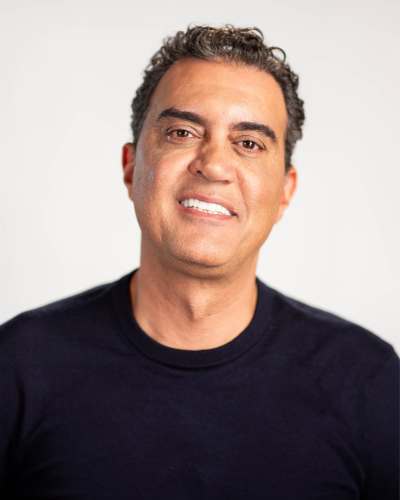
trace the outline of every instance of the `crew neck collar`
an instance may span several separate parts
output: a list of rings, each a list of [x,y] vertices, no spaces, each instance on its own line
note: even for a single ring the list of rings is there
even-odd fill
[[[214,366],[232,361],[242,355],[259,341],[263,336],[267,335],[272,323],[271,310],[272,303],[271,289],[256,277],[257,291],[257,300],[254,314],[248,326],[237,336],[227,343],[215,348],[199,350],[189,350],[173,348],[160,343],[155,340],[142,329],[134,317],[130,293],[130,281],[137,268],[118,280],[112,290],[113,302],[123,334],[132,345],[148,358],[163,364],[184,368],[198,368]]]

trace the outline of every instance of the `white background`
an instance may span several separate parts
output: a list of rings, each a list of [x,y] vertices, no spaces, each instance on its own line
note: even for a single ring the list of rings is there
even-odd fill
[[[225,23],[262,28],[267,42],[285,48],[292,67],[301,75],[301,96],[305,99],[307,119],[303,138],[294,157],[299,173],[298,191],[282,222],[276,226],[261,253],[258,276],[270,285],[301,300],[339,314],[366,327],[400,349],[398,315],[400,294],[399,265],[399,193],[400,181],[398,154],[400,76],[398,54],[400,47],[400,2],[394,0],[321,2],[308,0],[233,2],[228,0],[193,2],[175,1],[151,2],[84,0],[73,0],[0,1],[0,33],[0,130],[1,136],[0,185],[0,323],[19,312],[116,278],[138,265],[140,234],[123,184],[120,162],[120,146],[130,139],[130,104],[144,67],[165,36],[192,23],[217,25]]]

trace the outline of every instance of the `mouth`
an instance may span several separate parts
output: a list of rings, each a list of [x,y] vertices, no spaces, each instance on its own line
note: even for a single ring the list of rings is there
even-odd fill
[[[192,219],[196,219],[200,221],[212,221],[218,223],[225,222],[233,220],[234,216],[212,210],[209,210],[193,206],[186,206],[179,202],[178,206],[180,210],[183,215]]]
[[[212,199],[202,196],[198,196],[193,195],[193,196],[184,197],[178,201],[181,206],[188,211],[201,214],[215,216],[219,216],[223,218],[229,218],[236,217],[237,213],[229,206],[225,202],[218,200]]]

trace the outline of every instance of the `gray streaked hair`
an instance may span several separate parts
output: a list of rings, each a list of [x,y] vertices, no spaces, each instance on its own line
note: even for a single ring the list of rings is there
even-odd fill
[[[250,28],[238,28],[231,25],[225,25],[218,28],[207,26],[198,26],[188,27],[186,31],[179,31],[173,36],[167,37],[160,48],[152,57],[144,72],[144,77],[141,85],[137,90],[131,106],[132,112],[131,126],[133,137],[133,143],[137,144],[143,125],[152,95],[161,78],[176,61],[186,58],[195,58],[205,60],[222,60],[233,63],[254,66],[273,76],[280,86],[284,96],[288,118],[288,122],[285,137],[285,170],[289,169],[295,145],[302,136],[302,129],[305,118],[303,100],[298,97],[298,90],[299,78],[291,69],[286,60],[286,54],[282,48],[265,45],[262,31],[256,27]]]

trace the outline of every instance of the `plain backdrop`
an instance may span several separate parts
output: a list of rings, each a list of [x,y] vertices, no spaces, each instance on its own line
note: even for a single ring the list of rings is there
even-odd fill
[[[138,265],[140,233],[123,183],[120,161],[122,143],[130,140],[130,102],[141,79],[143,69],[164,38],[191,23],[218,25],[258,26],[263,30],[267,43],[285,48],[289,62],[301,78],[300,95],[304,98],[307,116],[303,140],[299,142],[294,158],[299,174],[298,190],[283,220],[274,228],[261,253],[257,275],[266,283],[296,298],[335,313],[364,326],[400,349],[398,319],[400,294],[399,263],[399,206],[400,168],[398,157],[400,71],[398,60],[400,45],[400,1],[388,0],[384,2],[353,0],[329,2],[295,0],[238,2],[228,0],[193,2],[173,1],[151,2],[84,0],[0,0],[0,132],[1,136],[0,181],[0,323],[20,312],[120,277]]]

